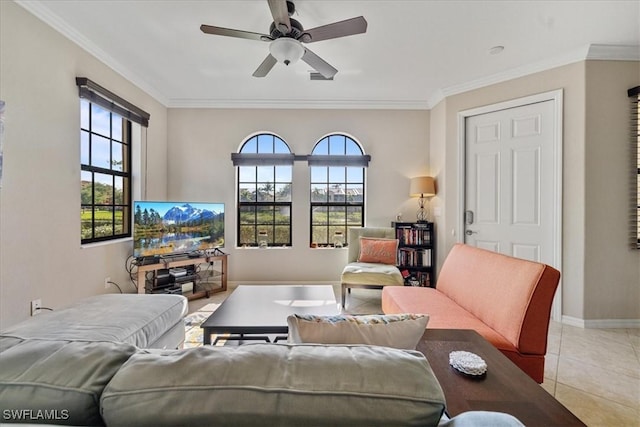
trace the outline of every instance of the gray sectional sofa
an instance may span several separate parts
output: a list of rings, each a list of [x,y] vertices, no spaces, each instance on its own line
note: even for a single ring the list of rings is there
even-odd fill
[[[0,411],[2,423],[109,426],[213,426],[300,426],[368,426],[491,425],[520,425],[515,419],[505,414],[467,413],[449,420],[444,416],[445,398],[425,356],[415,351],[363,345],[283,344],[251,344],[233,347],[207,347],[176,349],[184,336],[183,317],[186,312],[186,301],[182,296],[159,295],[107,295],[93,298],[63,310],[37,316],[0,332]]]

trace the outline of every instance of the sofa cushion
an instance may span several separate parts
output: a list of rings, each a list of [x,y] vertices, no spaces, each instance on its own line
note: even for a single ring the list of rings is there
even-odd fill
[[[354,262],[347,264],[343,270],[341,277],[341,283],[346,284],[370,284],[383,286],[392,285],[404,286],[404,280],[398,268],[392,265]]]
[[[335,316],[303,315],[294,314],[288,317],[289,335],[289,343],[350,344],[363,344],[384,346],[403,349],[415,349],[417,344],[424,333],[429,317],[425,315],[408,314],[386,315],[339,315]]]
[[[374,263],[392,265],[396,265],[398,245],[399,243],[398,239],[373,238],[367,237],[360,237],[360,252],[357,261],[363,263]]]
[[[71,425],[104,425],[100,415],[99,400],[103,389],[126,360],[137,351],[135,346],[126,343],[25,339],[11,337],[0,337],[0,411],[2,422],[17,422],[20,417],[23,422]]]
[[[31,318],[10,327],[2,331],[3,335],[27,338],[70,340],[124,342],[144,348],[154,347],[157,342],[166,345],[162,340],[163,336],[177,324],[182,325],[183,318],[189,309],[186,298],[180,295],[107,294],[90,297],[82,300],[65,308]]]
[[[101,397],[102,414],[107,425],[122,426],[228,425],[239,426],[272,425],[285,426],[345,426],[436,425],[442,415],[445,403],[443,393],[425,357],[419,352],[372,346],[341,346],[274,344],[249,344],[236,347],[201,347],[169,352],[142,351],[132,356],[109,383]]]
[[[510,351],[516,351],[515,346],[495,330],[484,323],[475,316],[454,302],[444,294],[433,288],[421,287],[405,287],[401,288],[384,288],[382,294],[382,306],[383,312],[388,314],[399,313],[429,313],[428,327],[434,329],[470,329],[475,330],[498,349]]]

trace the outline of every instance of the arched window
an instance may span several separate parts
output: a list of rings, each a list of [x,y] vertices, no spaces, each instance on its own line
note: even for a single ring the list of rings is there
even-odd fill
[[[332,134],[322,138],[315,146],[311,154],[308,158],[310,169],[311,246],[341,246],[346,244],[347,228],[355,226],[364,226],[365,176],[365,168],[368,164],[370,157],[364,154],[360,145],[352,138],[343,134]]]
[[[238,154],[231,155],[237,169],[238,219],[237,237],[238,246],[291,246],[291,201],[293,156],[287,144],[275,134],[262,133],[251,137],[244,142]]]

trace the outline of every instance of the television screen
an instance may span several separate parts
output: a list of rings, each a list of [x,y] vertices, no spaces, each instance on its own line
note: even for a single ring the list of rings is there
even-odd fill
[[[139,257],[180,254],[187,254],[204,250],[224,247],[224,203],[178,202],[134,201],[134,223],[133,228],[134,256]]]

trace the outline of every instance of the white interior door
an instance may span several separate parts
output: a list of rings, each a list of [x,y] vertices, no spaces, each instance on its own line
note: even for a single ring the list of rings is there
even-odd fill
[[[504,254],[554,265],[555,261],[554,226],[554,140],[555,136],[554,115],[554,101],[548,100],[527,105],[466,117],[466,187],[464,225],[465,243]]]

